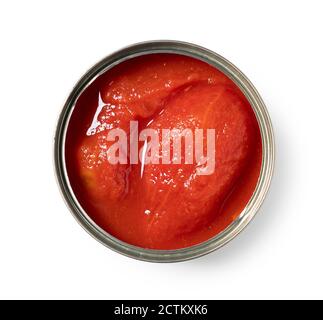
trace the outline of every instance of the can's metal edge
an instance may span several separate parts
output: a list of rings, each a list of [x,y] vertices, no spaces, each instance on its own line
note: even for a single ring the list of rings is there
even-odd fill
[[[145,261],[154,262],[178,262],[196,258],[209,253],[221,247],[234,238],[246,227],[256,214],[264,200],[269,188],[273,173],[275,158],[275,150],[273,128],[266,106],[255,88],[246,76],[230,62],[221,56],[205,48],[185,42],[166,40],[159,40],[138,43],[122,49],[104,58],[87,71],[74,87],[67,99],[61,112],[57,123],[54,141],[54,161],[56,177],[64,200],[75,218],[86,231],[97,240],[111,249],[126,256]],[[219,234],[205,242],[186,248],[174,250],[156,250],[140,248],[121,241],[107,233],[93,222],[82,208],[74,195],[68,180],[65,165],[64,147],[66,130],[71,112],[78,97],[91,82],[108,69],[123,61],[139,55],[157,53],[165,52],[183,54],[202,60],[216,67],[232,79],[238,85],[249,101],[256,115],[260,128],[263,146],[262,165],[259,181],[254,193],[247,205],[238,218]]]

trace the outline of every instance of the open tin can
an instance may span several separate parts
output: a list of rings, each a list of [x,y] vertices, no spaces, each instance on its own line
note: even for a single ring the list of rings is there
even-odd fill
[[[193,44],[176,41],[150,41],[129,46],[106,57],[90,69],[78,82],[70,94],[61,112],[56,129],[54,149],[54,157],[57,180],[64,198],[74,216],[87,232],[100,242],[111,249],[129,257],[152,262],[174,262],[192,259],[209,253],[219,248],[232,239],[242,231],[255,215],[263,201],[269,188],[274,166],[274,141],[272,125],[264,103],[254,87],[244,74],[228,61],[219,55],[209,50]],[[247,205],[237,218],[224,230],[209,240],[200,244],[176,250],[153,250],[134,246],[119,240],[102,229],[89,217],[78,201],[72,189],[67,173],[65,159],[65,145],[66,133],[70,118],[78,98],[87,87],[99,76],[116,65],[129,59],[143,55],[155,53],[171,53],[189,56],[203,61],[213,66],[225,74],[238,86],[249,102],[256,116],[260,129],[262,144],[262,162],[260,176],[255,190]]]

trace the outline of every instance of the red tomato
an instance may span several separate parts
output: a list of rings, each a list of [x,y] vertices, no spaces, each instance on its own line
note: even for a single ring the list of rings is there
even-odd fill
[[[239,214],[247,204],[255,188],[260,173],[262,150],[259,128],[251,106],[231,80],[215,68],[203,62],[189,57],[172,54],[153,54],[128,60],[102,75],[86,89],[78,100],[68,127],[66,145],[66,159],[69,178],[73,189],[79,201],[90,217],[101,227],[119,239],[139,247],[158,249],[175,249],[194,245],[209,239],[227,227]],[[114,142],[107,141],[108,132],[115,127],[125,130],[129,141],[130,135],[129,123],[135,120],[139,122],[139,131],[146,128],[158,130],[160,150],[162,146],[162,129],[208,129],[214,129],[216,133],[215,148],[215,170],[211,175],[196,175],[199,163],[184,164],[184,148],[181,157],[181,164],[145,164],[144,169],[141,164],[111,164],[107,157],[107,151]]]

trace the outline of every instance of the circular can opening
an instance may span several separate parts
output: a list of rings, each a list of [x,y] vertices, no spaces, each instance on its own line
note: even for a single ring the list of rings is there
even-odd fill
[[[222,57],[208,50],[192,44],[174,41],[153,41],[133,45],[108,56],[87,72],[76,85],[65,103],[58,122],[55,139],[55,164],[58,181],[64,197],[73,214],[85,229],[98,240],[112,249],[128,256],[146,261],[169,262],[191,259],[208,253],[220,247],[237,235],[255,215],[268,190],[273,170],[274,158],[274,143],[272,126],[265,106],[259,95],[248,79],[234,66]]]

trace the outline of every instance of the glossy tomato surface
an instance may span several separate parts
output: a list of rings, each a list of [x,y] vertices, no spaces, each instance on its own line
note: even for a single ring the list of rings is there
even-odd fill
[[[65,152],[68,176],[73,190],[79,202],[90,217],[102,228],[115,237],[130,244],[145,248],[158,249],[177,249],[195,245],[211,238],[223,230],[236,218],[246,205],[254,192],[260,174],[262,155],[261,136],[256,118],[250,104],[234,83],[221,72],[206,63],[187,56],[172,54],[150,54],[128,60],[109,70],[95,80],[79,97],[69,123],[66,139]],[[116,128],[123,129],[130,141],[130,121],[137,121],[139,132],[144,129],[155,129],[158,133],[160,151],[162,148],[162,130],[175,128],[180,130],[215,129],[215,169],[212,174],[204,175],[196,174],[200,164],[195,161],[187,165],[186,162],[165,164],[161,163],[130,163],[128,150],[126,163],[113,164],[108,160],[107,151],[114,142],[107,139],[108,132]],[[143,141],[138,141],[138,153],[143,147]]]

